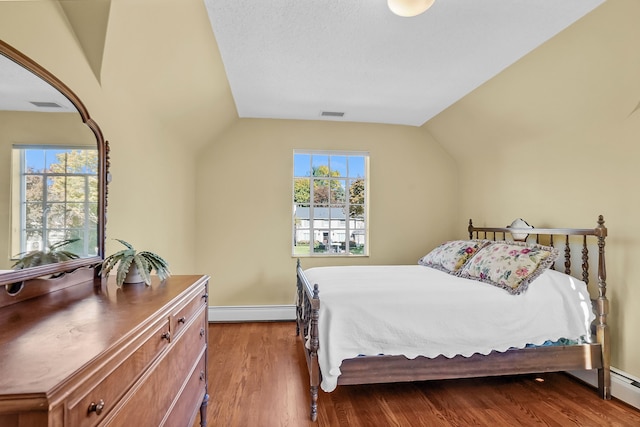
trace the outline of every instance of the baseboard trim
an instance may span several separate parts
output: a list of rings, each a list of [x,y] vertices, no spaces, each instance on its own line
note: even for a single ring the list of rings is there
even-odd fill
[[[636,408],[640,409],[640,385],[640,380],[625,372],[615,368],[611,368],[611,392],[612,396]],[[583,371],[568,371],[568,373],[590,385],[597,388],[597,370],[585,370]]]
[[[208,313],[210,322],[249,322],[272,321],[294,321],[296,318],[296,305],[269,305],[267,306],[209,306]]]

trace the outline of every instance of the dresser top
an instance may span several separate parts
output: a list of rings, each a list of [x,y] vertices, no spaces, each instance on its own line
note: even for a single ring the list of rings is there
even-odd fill
[[[151,286],[141,284],[127,284],[118,289],[113,278],[108,281],[89,281],[0,309],[0,397],[13,394],[48,395],[52,390],[107,350],[131,339],[152,319],[168,316],[172,301],[179,299],[196,286],[204,285],[209,277],[198,275],[171,276],[162,283],[154,275]]]

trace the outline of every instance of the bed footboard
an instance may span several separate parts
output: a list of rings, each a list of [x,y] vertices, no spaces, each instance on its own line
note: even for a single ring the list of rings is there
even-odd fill
[[[300,338],[305,356],[310,379],[310,394],[311,398],[310,415],[312,421],[317,421],[317,407],[318,393],[320,382],[320,370],[318,360],[318,352],[319,344],[318,327],[319,309],[320,305],[318,285],[317,284],[312,288],[305,276],[298,259],[297,266],[297,292],[296,315],[296,333]]]

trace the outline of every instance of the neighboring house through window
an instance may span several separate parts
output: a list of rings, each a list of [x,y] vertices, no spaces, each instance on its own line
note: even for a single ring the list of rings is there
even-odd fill
[[[92,256],[97,254],[98,192],[98,162],[96,149],[54,146],[15,146],[13,152],[13,173],[14,181],[12,195],[16,209],[12,214],[12,255],[35,250],[42,250],[52,244],[68,239],[79,239],[64,249],[81,256]]]
[[[368,154],[359,152],[322,151],[294,150],[293,201],[293,255],[297,256],[332,255],[330,256],[368,255],[367,211],[367,188]]]

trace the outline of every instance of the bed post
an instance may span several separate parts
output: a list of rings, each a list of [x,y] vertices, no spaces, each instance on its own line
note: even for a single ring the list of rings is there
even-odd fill
[[[317,404],[321,373],[318,360],[319,340],[318,324],[320,307],[319,290],[318,284],[314,284],[313,291],[301,268],[300,260],[298,258],[297,265],[297,275],[296,332],[301,338],[310,379],[310,393],[311,397],[310,414],[311,421],[317,421]]]
[[[318,389],[320,381],[318,357],[319,341],[318,329],[319,309],[319,291],[318,286],[316,283],[314,286],[311,314],[310,337],[310,376],[311,382],[310,386],[311,402],[310,414],[312,422],[317,420],[317,411]]]
[[[607,235],[607,230],[604,224],[604,220],[601,214],[598,220],[598,226],[596,230],[598,241],[599,254],[598,267],[598,288],[597,309],[598,313],[596,331],[597,341],[601,344],[602,350],[602,368],[598,369],[598,392],[603,399],[611,399],[610,354],[610,346],[609,329],[606,322],[609,309],[609,304],[606,295],[606,275],[605,252],[605,238]]]
[[[300,336],[300,326],[302,319],[302,306],[303,302],[302,287],[301,281],[297,273],[296,276],[296,285],[297,289],[296,306],[296,336]],[[297,259],[297,263],[296,270],[297,272],[301,266],[300,259]]]

